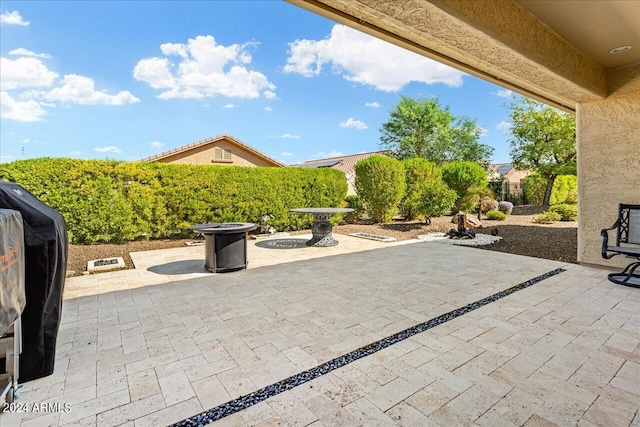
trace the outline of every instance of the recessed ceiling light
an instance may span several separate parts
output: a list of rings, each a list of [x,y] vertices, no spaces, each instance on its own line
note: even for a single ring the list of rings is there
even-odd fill
[[[615,48],[611,50],[610,51],[611,54],[615,54],[620,53],[627,51],[631,49],[631,46],[627,45],[626,46],[622,46]]]

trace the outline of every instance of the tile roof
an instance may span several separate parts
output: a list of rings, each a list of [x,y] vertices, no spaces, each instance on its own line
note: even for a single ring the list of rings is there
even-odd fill
[[[255,155],[275,164],[276,166],[286,167],[286,165],[275,159],[263,153],[262,153],[237,139],[227,134],[224,134],[212,137],[169,150],[144,158],[139,161],[144,162],[152,162],[199,147],[205,145],[214,143],[222,140],[226,140],[234,144]]]
[[[378,151],[374,152],[369,152],[321,159],[307,161],[302,163],[291,165],[291,167],[331,167],[342,171],[346,174],[353,174],[355,165],[359,161],[374,155],[386,155],[387,151]]]

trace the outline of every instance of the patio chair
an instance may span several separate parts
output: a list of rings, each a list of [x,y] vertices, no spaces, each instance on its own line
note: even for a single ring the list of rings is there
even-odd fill
[[[612,227],[602,230],[601,234],[603,238],[602,249],[602,255],[604,259],[609,259],[617,255],[624,255],[629,258],[633,258],[638,260],[629,264],[622,272],[609,274],[608,277],[611,282],[622,285],[640,288],[640,273],[635,272],[640,266],[640,205],[624,204],[619,204],[619,209],[618,218]],[[616,242],[615,246],[608,246],[608,231],[616,229]]]

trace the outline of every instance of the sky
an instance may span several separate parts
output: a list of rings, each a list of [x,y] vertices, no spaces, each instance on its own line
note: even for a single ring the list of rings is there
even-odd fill
[[[288,165],[308,160],[380,150],[380,129],[400,100],[400,95],[416,98],[437,98],[443,107],[448,105],[453,115],[471,118],[482,128],[480,142],[495,148],[493,162],[510,162],[507,134],[510,91],[314,14],[284,1],[1,1],[0,6],[0,80],[1,86],[0,163],[39,157],[62,157],[132,161],[225,133]]]

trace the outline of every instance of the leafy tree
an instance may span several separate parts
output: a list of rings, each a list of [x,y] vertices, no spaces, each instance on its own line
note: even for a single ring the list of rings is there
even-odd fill
[[[560,175],[570,175],[576,173],[575,116],[545,105],[531,99],[522,97],[510,105],[510,117],[512,124],[510,135],[511,155],[514,166],[519,169],[535,171],[546,180],[546,187],[542,203],[544,205],[549,205],[554,181]]]
[[[374,155],[360,161],[355,166],[355,186],[358,194],[367,212],[375,222],[389,222],[397,211],[397,207],[405,192],[405,179],[403,166],[398,160],[384,156]]]
[[[488,183],[485,170],[479,165],[473,162],[455,162],[442,166],[443,181],[452,189],[457,193],[458,197],[455,203],[456,210],[468,211],[474,208],[478,203],[479,199],[489,191],[487,188]]]
[[[438,165],[454,161],[471,161],[480,163],[483,167],[487,168],[493,153],[493,148],[478,142],[481,130],[474,121],[466,117],[457,118],[452,115],[448,106],[443,109],[437,99],[417,99],[401,96],[401,100],[396,107],[390,114],[389,121],[383,124],[381,130],[381,146],[391,152],[392,156],[400,160],[416,157],[422,157]]]

